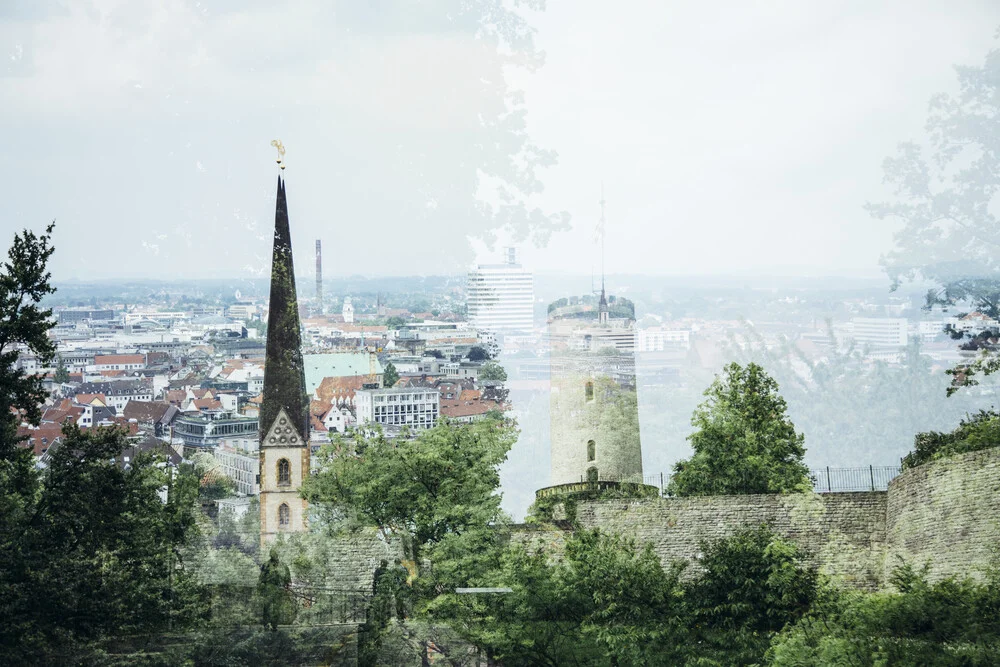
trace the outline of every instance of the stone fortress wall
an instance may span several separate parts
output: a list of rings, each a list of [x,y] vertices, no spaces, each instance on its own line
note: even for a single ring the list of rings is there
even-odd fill
[[[775,532],[803,547],[820,570],[843,584],[869,590],[887,587],[891,572],[903,559],[917,567],[928,563],[932,581],[951,575],[980,577],[1000,546],[1000,447],[953,457],[908,470],[891,482],[887,492],[777,495],[760,495],[579,501],[574,514],[581,528],[599,528],[633,537],[639,544],[649,542],[665,564],[677,559],[694,560],[699,554],[701,542],[723,538],[742,526],[769,525]],[[566,536],[550,528],[524,531],[518,539],[558,551]]]

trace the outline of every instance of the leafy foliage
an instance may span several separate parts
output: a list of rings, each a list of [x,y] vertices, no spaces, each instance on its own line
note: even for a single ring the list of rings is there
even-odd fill
[[[805,451],[803,446],[804,436],[795,432],[794,426],[786,415],[786,403],[778,393],[778,384],[758,365],[753,363],[743,366],[732,362],[724,370],[724,377],[717,377],[705,392],[706,399],[695,411],[691,422],[698,430],[688,437],[695,452],[692,457],[675,465],[668,492],[680,496],[729,494],[784,493],[810,490],[808,470],[802,462]]]
[[[451,534],[461,534],[470,529],[492,525],[503,519],[499,497],[495,492],[499,485],[498,466],[504,461],[516,435],[511,425],[502,420],[486,419],[473,424],[454,427],[444,421],[411,439],[388,440],[380,432],[367,439],[359,433],[352,442],[340,438],[322,450],[323,464],[321,471],[306,480],[303,493],[310,502],[348,511],[366,524],[378,528],[384,536],[401,538],[411,551],[408,555],[416,562],[425,546],[438,543]]]
[[[778,667],[812,664],[915,667],[926,665],[955,666],[1000,664],[1000,581],[994,576],[985,582],[949,578],[934,584],[928,582],[925,572],[904,564],[894,572],[893,581],[898,591],[870,594],[854,591],[827,589],[809,614],[778,636],[768,654],[770,664]]]
[[[28,422],[37,424],[41,415],[39,407],[46,395],[42,386],[42,378],[36,375],[28,376],[15,365],[22,345],[35,355],[40,365],[45,365],[52,360],[56,349],[46,334],[55,325],[51,320],[51,311],[38,306],[42,299],[55,291],[50,282],[51,275],[47,268],[47,263],[54,249],[50,242],[55,223],[50,223],[42,236],[26,230],[16,235],[8,253],[8,258],[0,267],[0,404],[21,411]],[[5,408],[0,413],[0,427],[8,429],[16,427],[18,420]],[[0,453],[0,458],[9,459],[14,456],[13,438],[4,438],[4,448]]]
[[[880,464],[904,456],[910,450],[913,432],[933,429],[952,424],[981,403],[981,399],[967,393],[947,398],[948,377],[934,371],[930,358],[921,353],[920,345],[914,341],[904,349],[900,364],[867,361],[863,350],[854,345],[843,348],[839,346],[828,321],[829,342],[821,358],[814,359],[807,355],[791,339],[772,346],[748,322],[726,351],[741,364],[754,362],[765,367],[780,385],[792,420],[810,440],[808,455],[811,465],[844,465],[845,461]]]
[[[480,346],[472,346],[468,352],[467,357],[470,361],[486,361],[490,359],[490,355],[486,349]]]
[[[480,369],[477,382],[482,386],[482,399],[492,401],[502,404],[506,403],[509,396],[509,391],[504,385],[508,378],[506,371],[502,365],[495,361],[490,360],[483,364]]]
[[[86,432],[67,424],[62,445],[51,449],[51,461],[37,493],[25,500],[25,511],[19,515],[20,521],[3,536],[4,566],[0,581],[0,662],[11,664],[43,663],[55,656],[85,653],[97,642],[107,637],[162,632],[172,623],[189,624],[200,614],[200,595],[183,563],[182,548],[194,531],[197,478],[188,472],[177,475],[159,466],[151,455],[136,456],[127,467],[113,463],[127,444],[125,433],[120,429],[101,428]],[[159,493],[169,488],[169,500],[164,504]]]
[[[383,386],[389,388],[393,387],[399,379],[400,376],[395,367],[391,362],[388,362],[384,368],[383,375]]]
[[[711,544],[702,544],[704,555],[699,561],[705,572],[689,586],[686,593],[692,631],[696,637],[702,664],[753,664],[761,661],[773,636],[806,613],[817,596],[818,576],[815,569],[804,564],[803,555],[797,547],[776,537],[766,526],[742,529],[730,537]]]
[[[867,205],[873,217],[903,222],[894,236],[895,247],[881,260],[895,287],[903,281],[922,278],[936,283],[926,296],[926,308],[976,310],[995,320],[1000,316],[1000,222],[994,212],[1000,181],[1000,156],[994,148],[1000,129],[1000,107],[996,83],[1000,74],[1000,50],[994,49],[987,54],[982,66],[955,67],[960,91],[955,95],[940,94],[932,98],[927,122],[929,154],[915,142],[900,143],[896,155],[883,161],[884,181],[893,188],[894,200]],[[953,389],[978,383],[975,376],[994,373],[1000,366],[988,348],[985,356],[971,364],[963,364],[953,369]]]
[[[928,462],[962,453],[981,450],[1000,446],[1000,414],[994,411],[981,410],[977,414],[967,417],[961,421],[958,427],[949,433],[931,432],[920,433],[915,436],[914,450],[901,460],[904,469],[918,466]]]

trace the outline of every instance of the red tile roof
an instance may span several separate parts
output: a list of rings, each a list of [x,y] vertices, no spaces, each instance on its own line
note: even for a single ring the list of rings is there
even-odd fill
[[[115,365],[138,364],[146,364],[145,355],[140,354],[126,355],[96,355],[94,361],[95,365]]]

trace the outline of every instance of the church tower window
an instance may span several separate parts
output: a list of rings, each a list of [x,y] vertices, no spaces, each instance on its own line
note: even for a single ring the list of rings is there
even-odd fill
[[[287,503],[282,503],[278,509],[278,520],[279,526],[284,526],[286,527],[290,525],[290,509]]]
[[[597,467],[591,467],[587,469],[586,478],[589,483],[597,482],[599,478],[598,471]]]
[[[277,463],[277,484],[280,486],[290,485],[291,479],[290,462],[286,459],[282,458]]]
[[[589,440],[587,443],[587,461],[590,462],[596,460],[596,444],[594,440]]]

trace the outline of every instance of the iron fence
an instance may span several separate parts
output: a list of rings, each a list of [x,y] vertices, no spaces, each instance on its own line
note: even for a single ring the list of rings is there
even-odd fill
[[[889,482],[901,473],[901,466],[870,466],[865,467],[849,468],[834,468],[828,467],[810,470],[813,481],[814,492],[821,493],[851,492],[868,491],[883,491],[887,490]]]
[[[901,466],[871,466],[843,468],[826,467],[810,469],[809,473],[815,493],[834,493],[882,491],[887,490],[889,482],[901,473]],[[634,475],[620,478],[601,473],[596,479],[589,479],[582,475],[579,484],[595,484],[602,487],[608,483],[640,483],[640,478]],[[642,484],[660,489],[660,496],[666,496],[670,478],[670,473],[645,474],[641,479]],[[745,492],[753,493],[749,484]]]

